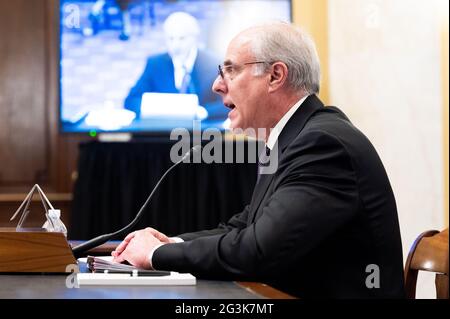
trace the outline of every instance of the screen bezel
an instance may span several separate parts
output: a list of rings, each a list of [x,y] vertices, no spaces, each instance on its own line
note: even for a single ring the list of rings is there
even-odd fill
[[[58,37],[57,46],[57,69],[58,77],[57,81],[58,89],[57,87],[58,103],[58,132],[63,135],[69,135],[80,136],[87,135],[91,137],[95,137],[99,134],[116,134],[114,133],[122,134],[124,133],[131,134],[133,138],[168,138],[174,128],[169,128],[166,130],[144,130],[136,131],[125,128],[116,130],[103,130],[99,129],[83,130],[65,130],[62,119],[62,69],[61,65],[62,55],[62,50],[61,46],[62,42],[62,35],[63,29],[61,25],[62,3],[65,0],[58,0],[56,6],[56,13],[57,21],[56,25]],[[292,0],[284,0],[288,2],[290,23],[293,23],[293,7]],[[227,132],[227,130],[216,127],[223,135]],[[194,133],[193,129],[186,129],[191,135]],[[216,0],[219,1],[227,1],[225,0]],[[270,0],[275,1],[277,0]]]

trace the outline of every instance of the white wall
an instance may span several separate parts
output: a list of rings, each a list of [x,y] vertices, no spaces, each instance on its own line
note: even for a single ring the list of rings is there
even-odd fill
[[[330,104],[338,106],[349,116],[353,123],[365,133],[379,152],[388,173],[396,197],[402,236],[405,261],[410,246],[417,235],[424,230],[444,228],[443,187],[442,121],[441,62],[440,34],[443,19],[448,19],[448,0],[329,0],[329,72]],[[418,290],[418,297],[435,297],[434,286],[427,275],[426,281],[419,282],[422,288]]]

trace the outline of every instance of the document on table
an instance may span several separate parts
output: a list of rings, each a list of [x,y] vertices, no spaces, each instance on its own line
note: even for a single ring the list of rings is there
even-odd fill
[[[111,256],[107,256],[103,257],[97,257],[79,258],[78,261],[86,263],[90,272],[77,274],[77,281],[80,286],[87,285],[196,285],[196,279],[192,274],[164,271],[139,269],[129,265],[113,262]]]

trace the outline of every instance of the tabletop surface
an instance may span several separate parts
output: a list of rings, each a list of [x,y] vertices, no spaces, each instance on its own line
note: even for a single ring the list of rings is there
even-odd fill
[[[37,275],[10,274],[6,275],[0,275],[0,298],[5,299],[102,299],[230,299],[256,299],[264,298],[244,288],[235,282],[221,281],[197,280],[197,284],[192,286],[82,286],[79,288],[68,288],[65,281],[69,282],[69,286],[73,286],[73,282],[66,274],[58,275]]]

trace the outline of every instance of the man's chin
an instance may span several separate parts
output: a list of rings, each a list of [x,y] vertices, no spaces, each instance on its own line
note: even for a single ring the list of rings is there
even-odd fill
[[[229,125],[229,129],[234,133],[237,134],[234,132],[244,131],[244,130],[238,121],[234,120],[236,119],[233,120],[228,117],[229,122],[230,121]]]
[[[241,127],[243,126],[239,125],[234,126],[233,123],[231,123],[230,128],[230,130],[233,134],[238,135],[244,135],[248,137],[256,138],[257,136],[257,132],[255,129],[251,128],[243,128]]]

